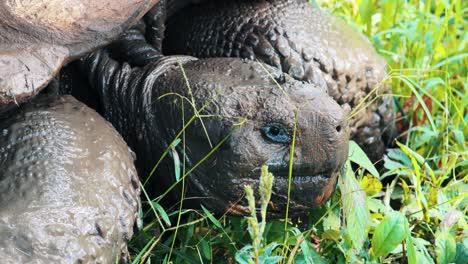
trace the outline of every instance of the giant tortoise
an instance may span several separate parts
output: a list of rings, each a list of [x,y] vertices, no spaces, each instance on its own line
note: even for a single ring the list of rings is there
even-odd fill
[[[103,115],[110,120],[137,154],[137,166],[141,177],[145,178],[156,171],[154,185],[166,189],[174,184],[173,162],[168,158],[159,163],[160,153],[177,151],[184,154],[190,172],[188,194],[204,201],[206,206],[217,211],[229,209],[231,213],[244,214],[245,209],[239,202],[245,184],[257,182],[257,175],[261,164],[267,164],[276,176],[271,211],[281,214],[285,208],[285,201],[289,199],[293,213],[300,212],[309,207],[320,205],[332,192],[337,177],[326,176],[323,183],[318,175],[336,175],[346,159],[347,147],[344,142],[348,135],[348,122],[346,114],[361,103],[367,104],[367,108],[354,112],[351,121],[352,136],[376,159],[383,155],[384,139],[393,130],[392,113],[387,85],[379,86],[385,77],[385,64],[365,38],[340,21],[302,0],[266,1],[233,0],[229,1],[163,1],[150,10],[142,22],[108,47],[83,59],[82,69],[93,87],[98,90]],[[291,188],[288,198],[287,178],[293,137],[295,150]],[[173,148],[171,141],[181,136],[184,130],[185,143]],[[167,55],[184,52],[195,55],[200,58]],[[197,116],[191,127],[183,124],[193,116]],[[220,149],[212,154],[213,147],[219,142],[223,143]],[[243,117],[246,121],[240,129],[237,125]],[[272,139],[270,129],[279,135]],[[262,61],[275,67],[269,67],[257,61]],[[369,102],[363,101],[369,92]]]

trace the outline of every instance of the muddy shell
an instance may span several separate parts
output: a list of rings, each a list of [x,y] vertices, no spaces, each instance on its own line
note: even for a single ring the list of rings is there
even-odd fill
[[[0,263],[115,263],[117,259],[124,259],[128,254],[127,243],[133,235],[134,229],[140,225],[139,213],[140,207],[139,197],[140,191],[139,182],[133,162],[134,156],[121,137],[112,126],[95,112],[70,96],[65,96],[58,99],[38,98],[22,107],[12,116],[0,122]]]

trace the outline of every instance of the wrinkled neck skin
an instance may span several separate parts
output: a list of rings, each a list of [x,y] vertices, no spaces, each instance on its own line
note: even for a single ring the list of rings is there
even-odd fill
[[[160,87],[161,79],[170,72],[170,68],[176,67],[177,63],[196,59],[191,57],[174,57],[170,59],[162,59],[143,68],[131,68],[127,63],[121,64],[113,60],[104,51],[99,51],[88,57],[84,62],[84,68],[88,71],[91,84],[98,89],[103,114],[123,136],[128,144],[137,154],[137,161],[140,177],[144,180],[170,142],[167,142],[176,134],[170,123],[167,130],[161,130],[159,113],[166,113],[170,116],[167,108],[162,110],[157,98],[164,93],[162,87]],[[153,89],[157,86],[161,89]]]
[[[281,124],[292,135],[297,111],[296,147],[294,152],[293,173],[290,204],[290,214],[302,214],[309,208],[318,206],[330,197],[334,189],[339,171],[346,159],[349,134],[346,115],[333,99],[313,85],[297,81],[273,68],[255,62],[226,58],[199,60],[189,57],[166,57],[143,68],[130,69],[127,65],[120,66],[115,61],[107,60],[102,53],[97,53],[86,60],[94,84],[100,89],[106,116],[123,135],[137,155],[137,164],[141,178],[145,179],[166,149],[194,115],[194,105],[201,117],[196,117],[179,136],[180,142],[175,149],[181,162],[181,176],[185,157],[185,173],[204,160],[188,176],[188,197],[197,197],[197,203],[201,203],[215,211],[241,215],[247,214],[243,197],[245,184],[258,185],[261,166],[267,164],[276,177],[273,189],[271,215],[283,216],[287,202],[288,168],[291,142],[279,144],[265,138],[261,131],[266,124]],[[165,190],[175,182],[173,159],[167,156],[157,169],[146,189],[153,188],[157,185]],[[189,91],[179,64],[180,62],[190,84]],[[213,148],[217,149],[204,161]]]

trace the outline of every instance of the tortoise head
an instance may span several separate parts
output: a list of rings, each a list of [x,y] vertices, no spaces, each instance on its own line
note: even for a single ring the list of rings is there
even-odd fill
[[[290,213],[299,214],[310,208],[319,206],[330,197],[334,190],[339,172],[347,157],[349,133],[347,113],[322,89],[309,83],[297,81],[275,69],[257,62],[228,58],[215,58],[187,62],[182,65],[191,89],[188,89],[180,67],[173,67],[165,77],[160,87],[164,87],[162,93],[175,92],[186,98],[174,100],[175,97],[167,96],[153,103],[160,109],[164,109],[169,115],[157,117],[158,130],[167,139],[173,139],[181,128],[188,124],[182,141],[177,147],[179,159],[185,156],[186,171],[190,170],[188,190],[189,196],[196,197],[198,201],[216,211],[242,215],[248,213],[243,198],[245,185],[258,185],[261,167],[266,164],[275,177],[272,196],[270,214],[279,215],[284,212],[288,202],[289,170],[292,165],[292,176],[290,180]],[[168,159],[167,166],[173,166],[172,160]],[[194,105],[198,109],[198,116],[194,114]],[[163,147],[169,146],[166,142]]]

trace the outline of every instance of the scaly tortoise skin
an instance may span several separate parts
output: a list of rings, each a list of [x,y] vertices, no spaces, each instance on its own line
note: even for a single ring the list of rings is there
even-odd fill
[[[0,263],[115,263],[118,259],[123,261],[128,256],[127,243],[133,235],[134,228],[140,225],[139,211],[140,207],[139,197],[140,193],[139,179],[133,163],[134,159],[131,152],[121,137],[112,126],[94,111],[70,96],[66,96],[58,98],[41,96],[24,105],[8,118],[0,121]]]
[[[367,39],[343,21],[328,14],[304,0],[236,0],[228,1],[210,0],[198,5],[192,5],[180,10],[173,10],[187,5],[187,1],[168,1],[179,2],[179,6],[169,3],[170,12],[175,14],[168,19],[163,49],[165,55],[178,54],[191,55],[199,58],[214,57],[238,57],[261,61],[277,68],[297,79],[313,83],[328,88],[328,92],[341,106],[354,111],[350,120],[351,138],[358,142],[373,161],[381,159],[388,144],[395,132],[394,123],[394,111],[391,104],[390,87],[384,83],[386,76],[386,63],[376,52]],[[146,19],[150,25],[155,25],[151,10]],[[160,40],[152,38],[154,43]]]

